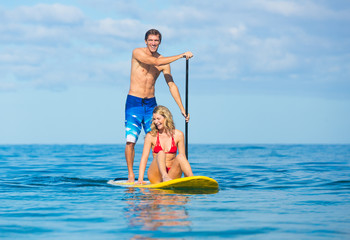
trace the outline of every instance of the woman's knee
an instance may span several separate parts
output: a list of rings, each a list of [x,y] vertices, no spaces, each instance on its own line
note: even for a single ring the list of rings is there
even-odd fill
[[[177,157],[178,161],[181,161],[179,162],[183,161],[187,161],[186,155],[184,154],[178,154]]]
[[[155,164],[153,160],[147,172],[148,180],[152,183],[157,183],[162,181],[161,176],[156,162]]]
[[[161,160],[165,158],[165,156],[166,156],[164,151],[162,150],[158,152],[156,156],[156,157],[157,160]]]
[[[172,167],[176,167],[180,168],[181,165],[179,160],[178,159],[173,162]]]

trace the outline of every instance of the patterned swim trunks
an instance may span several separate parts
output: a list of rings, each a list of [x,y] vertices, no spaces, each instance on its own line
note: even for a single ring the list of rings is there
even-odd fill
[[[125,111],[125,121],[126,137],[126,141],[129,142],[136,143],[143,127],[146,134],[151,130],[151,126],[153,115],[153,110],[157,105],[155,97],[151,98],[141,98],[130,95],[127,96]]]

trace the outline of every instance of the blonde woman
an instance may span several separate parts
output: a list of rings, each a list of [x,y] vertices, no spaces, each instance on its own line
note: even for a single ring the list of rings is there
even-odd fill
[[[151,183],[157,183],[174,179],[181,178],[183,172],[185,177],[193,176],[191,167],[185,155],[184,136],[182,131],[175,129],[172,115],[168,108],[161,106],[157,106],[153,112],[153,118],[151,126],[151,131],[146,134],[143,151],[140,163],[138,183],[140,184],[145,183],[143,180],[146,167],[150,151],[152,148],[153,160],[148,169],[148,178]]]

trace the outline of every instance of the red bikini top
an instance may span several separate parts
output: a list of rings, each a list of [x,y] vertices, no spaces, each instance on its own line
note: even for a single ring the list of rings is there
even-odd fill
[[[153,153],[158,153],[163,150],[160,144],[159,137],[159,131],[157,134],[157,138],[155,147],[153,149]],[[177,152],[177,147],[174,140],[173,135],[172,138],[172,145],[169,151],[164,153],[168,154],[176,154]]]

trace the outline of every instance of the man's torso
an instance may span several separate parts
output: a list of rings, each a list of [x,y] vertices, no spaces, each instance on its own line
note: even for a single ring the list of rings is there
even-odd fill
[[[155,83],[162,70],[162,66],[155,66],[146,64],[139,61],[133,57],[132,60],[131,65],[130,86],[129,95],[131,95],[142,98],[151,98],[155,96]]]

